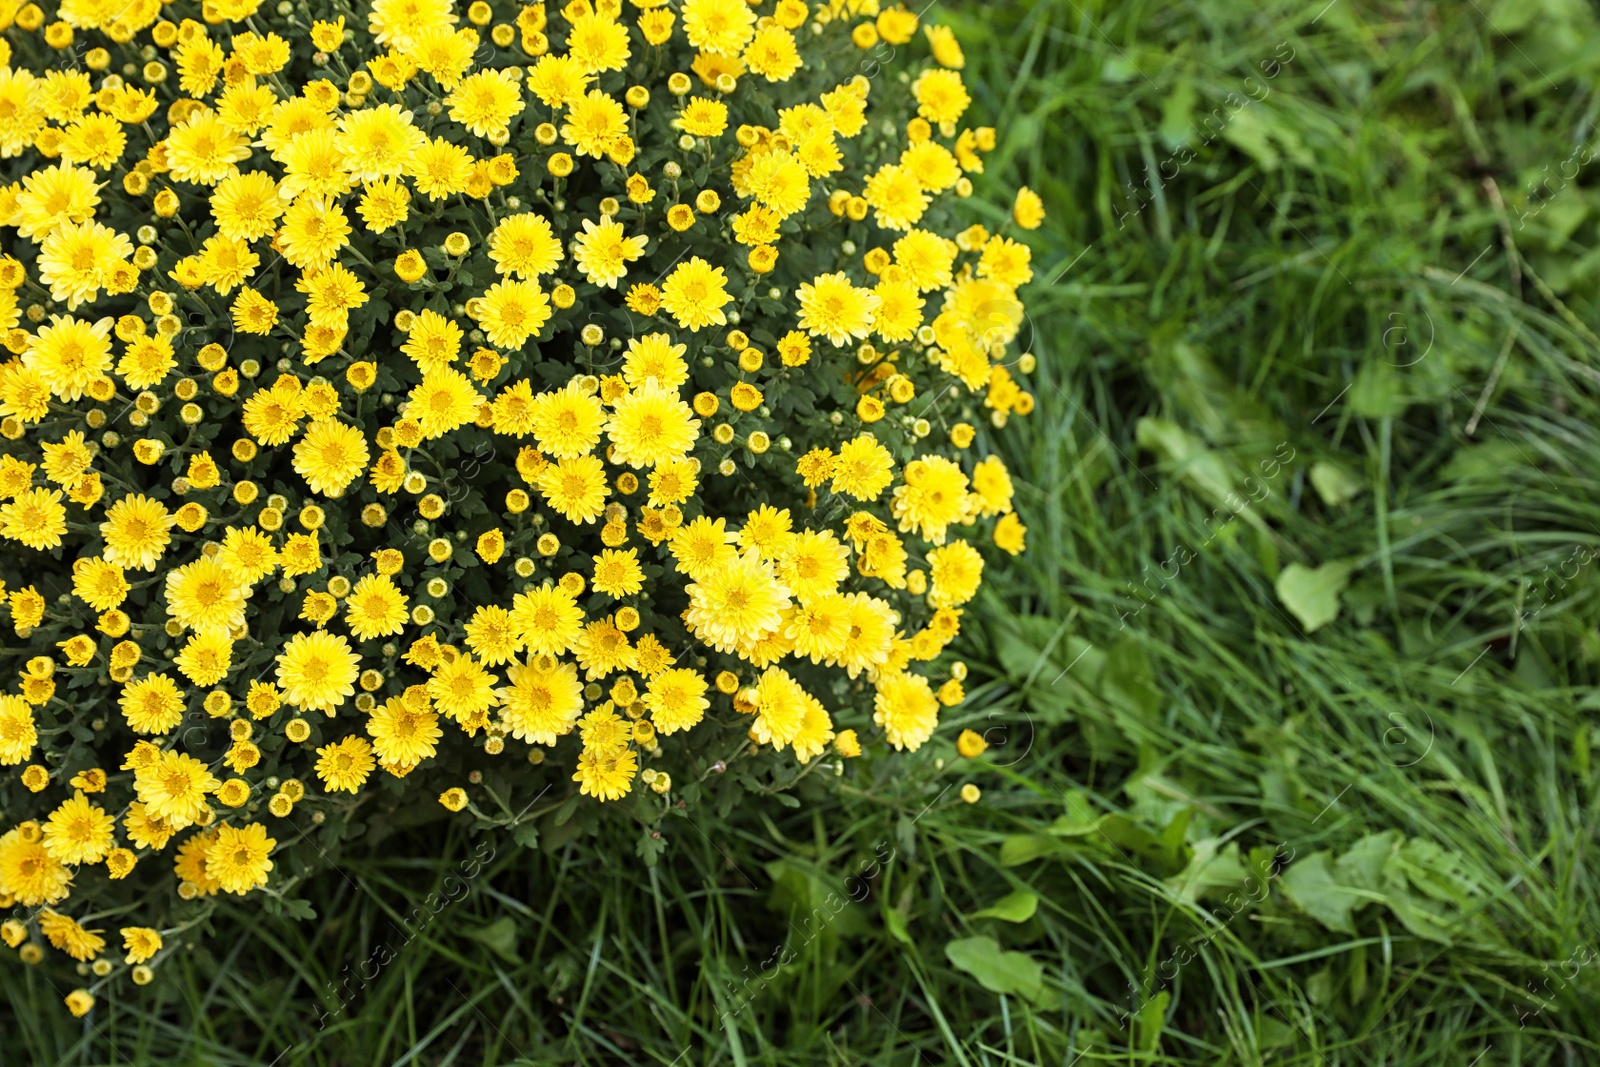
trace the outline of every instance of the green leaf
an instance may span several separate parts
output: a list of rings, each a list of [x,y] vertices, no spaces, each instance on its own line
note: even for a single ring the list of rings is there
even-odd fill
[[[1539,222],[1545,230],[1550,231],[1560,242],[1570,238],[1579,225],[1588,214],[1588,206],[1578,197],[1558,197],[1550,202],[1539,214]]]
[[[1042,835],[1017,835],[1006,838],[1002,843],[1000,857],[1001,865],[1005,867],[1019,866],[1056,853],[1062,850],[1061,844],[1053,838]]]
[[[512,836],[514,841],[520,846],[531,849],[537,849],[539,837],[537,826],[531,821],[520,824],[513,829]]]
[[[1477,886],[1467,877],[1458,854],[1448,852],[1434,842],[1423,838],[1413,838],[1403,842],[1387,856],[1384,875],[1395,886],[1389,893],[1388,907],[1414,935],[1445,944],[1453,942],[1451,931],[1477,894]]]
[[[1038,963],[1024,953],[1002,950],[994,939],[987,937],[976,937],[949,942],[944,952],[952,965],[974,977],[984,988],[999,994],[1021,995],[1030,1000],[1036,999],[1042,991],[1043,969]]]
[[[765,865],[765,870],[772,883],[772,888],[768,903],[771,908],[781,914],[792,915],[810,912],[816,903],[826,893],[826,889],[811,872],[797,863],[786,860],[777,860]]]
[[[310,921],[315,919],[317,914],[313,906],[306,900],[299,898],[290,898],[281,900],[282,913],[286,916],[301,921]]]
[[[635,855],[644,861],[647,867],[652,867],[656,866],[665,850],[667,842],[665,837],[647,826],[641,832],[635,843]]]
[[[1335,863],[1335,872],[1338,880],[1347,885],[1378,894],[1396,883],[1391,882],[1386,870],[1390,859],[1396,852],[1402,838],[1400,832],[1391,830],[1366,835],[1349,848]],[[1403,879],[1398,884],[1403,887]]]
[[[1413,935],[1442,944],[1453,943],[1452,931],[1479,890],[1464,873],[1458,856],[1425,839],[1406,840],[1397,830],[1366,835],[1331,864],[1326,851],[1302,859],[1290,866],[1281,879],[1286,892],[1300,907],[1331,929],[1352,933],[1351,914],[1365,903],[1382,903]]]
[[[1436,900],[1466,907],[1479,889],[1467,876],[1459,854],[1448,852],[1430,839],[1413,838],[1406,841],[1390,860],[1390,865],[1398,873],[1402,873],[1411,886]]]
[[[1064,681],[1068,679],[1075,680],[1087,687],[1095,687],[1104,669],[1107,653],[1094,647],[1092,643],[1080,637],[1068,636],[1062,640],[1062,651],[1057,654],[1062,665],[1061,673],[1056,676]]]
[[[1161,844],[1172,857],[1183,856],[1186,864],[1189,853],[1186,847],[1187,830],[1193,818],[1194,808],[1190,806],[1185,806],[1173,813],[1160,837]]]
[[[1310,481],[1325,504],[1336,507],[1348,502],[1365,489],[1364,484],[1343,465],[1318,460],[1310,469]]]
[[[1249,874],[1239,857],[1237,841],[1223,845],[1214,837],[1194,842],[1189,863],[1181,873],[1165,881],[1179,901],[1193,905],[1209,891],[1220,889],[1235,889],[1243,885]]]
[[[1109,84],[1121,84],[1131,81],[1139,72],[1133,61],[1119,51],[1117,55],[1107,57],[1102,67],[1102,79]]]
[[[1414,935],[1441,944],[1450,945],[1453,940],[1449,931],[1457,921],[1455,917],[1447,915],[1439,905],[1405,890],[1398,890],[1388,895],[1385,902],[1402,924]]]
[[[1367,363],[1357,374],[1349,390],[1349,405],[1353,412],[1366,418],[1379,419],[1397,416],[1407,408],[1408,402],[1402,391],[1402,384],[1398,370],[1388,362]]]
[[[558,826],[565,824],[578,811],[578,797],[575,795],[568,798],[554,814],[554,824]]]
[[[1163,875],[1169,875],[1182,869],[1186,861],[1182,844],[1172,847],[1164,835],[1158,835],[1148,827],[1120,813],[1110,813],[1099,819],[1097,830],[1114,847],[1113,851],[1141,858],[1160,868]]]
[[[1524,32],[1546,21],[1559,25],[1574,22],[1582,14],[1581,6],[1564,0],[1501,0],[1489,8],[1487,20],[1489,27],[1498,33],[1508,36]]]
[[[1163,103],[1161,123],[1159,128],[1160,136],[1168,147],[1174,148],[1189,144],[1192,138],[1192,114],[1197,98],[1194,82],[1186,77],[1179,80]]]
[[[1264,1014],[1256,1021],[1259,1047],[1264,1050],[1276,1050],[1293,1044],[1298,1032],[1286,1023],[1270,1016]]]
[[[1084,791],[1077,789],[1067,790],[1062,799],[1067,812],[1054,820],[1049,829],[1050,834],[1060,837],[1079,836],[1094,833],[1097,829],[1100,817],[1094,814],[1095,809],[1090,799]]]
[[[1270,107],[1258,104],[1246,97],[1241,97],[1245,102],[1234,111],[1222,133],[1225,140],[1257,161],[1264,169],[1271,170],[1285,157],[1302,166],[1310,165],[1314,159],[1294,125]],[[1225,114],[1229,105],[1225,102],[1218,110]]]
[[[1281,159],[1273,143],[1272,131],[1268,124],[1261,121],[1254,108],[1243,108],[1229,117],[1224,107],[1212,111],[1213,124],[1217,118],[1225,118],[1226,124],[1221,131],[1222,137],[1237,149],[1250,157],[1265,170],[1274,170]]]
[[[1033,892],[1026,890],[1018,890],[1000,899],[990,906],[974,913],[971,918],[993,918],[1012,923],[1022,923],[1033,917],[1037,910],[1039,899]]]
[[[466,930],[465,935],[481,943],[510,964],[518,964],[522,962],[516,951],[517,937],[517,926],[510,916],[503,916],[487,926]]]
[[[1213,504],[1222,505],[1229,496],[1235,494],[1234,478],[1226,464],[1199,439],[1171,421],[1153,417],[1138,419],[1136,426],[1136,439],[1140,448],[1155,452],[1172,467],[1179,476],[1190,483]]]
[[[1348,584],[1353,565],[1344,561],[1331,561],[1312,569],[1298,563],[1292,563],[1281,571],[1275,586],[1279,598],[1300,623],[1306,633],[1311,633],[1331,622],[1338,616],[1340,605],[1339,597]]]
[[[1158,1048],[1161,1034],[1164,1028],[1165,1014],[1171,998],[1168,991],[1162,990],[1142,1004],[1136,1018],[1136,1031],[1135,1046],[1140,1050],[1146,1052],[1155,1052]]]
[[[1000,859],[1002,867],[1019,866],[1047,856],[1091,850],[1125,859],[1139,859],[1149,864],[1163,877],[1177,873],[1188,861],[1188,847],[1183,841],[1193,810],[1186,807],[1175,814],[1161,834],[1145,824],[1121,813],[1108,813],[1088,820],[1076,812],[1089,810],[1080,795],[1078,802],[1068,805],[1072,813],[1061,815],[1049,827],[1048,834],[1016,835],[1006,838],[1002,843]]]
[[[1065,623],[1039,616],[1002,616],[996,623],[994,644],[999,660],[1018,689],[1025,689],[1028,706],[1044,724],[1058,724],[1071,718],[1070,689],[1063,683],[1069,678],[1088,684],[1089,667],[1099,665],[1094,654],[1087,655],[1081,662],[1074,662],[1086,644],[1082,639],[1065,634]]]
[[[1440,480],[1448,484],[1467,482],[1491,483],[1502,486],[1508,477],[1529,466],[1528,457],[1515,442],[1501,439],[1458,448],[1439,473]]]
[[[896,908],[884,907],[882,911],[885,927],[894,939],[909,946],[914,944],[909,934],[907,920],[904,914]]]
[[[1048,682],[1061,668],[1050,669],[1049,663],[1062,651],[1061,635],[1066,626],[1057,620],[1031,615],[1006,615],[997,620],[998,638],[995,644],[1000,662],[1010,677],[1021,684],[1037,674]]]
[[[1163,697],[1154,680],[1154,673],[1140,639],[1128,635],[1118,642],[1109,653],[1099,680],[1101,693],[1113,706],[1147,720],[1153,720],[1160,713]]]
[[[1286,893],[1298,907],[1330,929],[1341,933],[1354,934],[1355,929],[1350,917],[1353,911],[1371,899],[1372,895],[1339,882],[1334,873],[1328,852],[1324,851],[1300,858],[1286,869],[1281,877],[1281,883]]]

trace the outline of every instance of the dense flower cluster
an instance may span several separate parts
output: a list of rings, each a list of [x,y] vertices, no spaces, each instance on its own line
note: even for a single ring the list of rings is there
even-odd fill
[[[0,365],[0,602],[17,637],[1,654],[0,903],[19,909],[0,934],[37,958],[36,936],[109,976],[108,935],[136,981],[214,893],[281,895],[303,863],[286,844],[349,818],[362,799],[421,796],[481,825],[514,826],[547,789],[562,806],[618,801],[659,812],[735,759],[780,785],[827,752],[845,761],[874,746],[916,751],[963,694],[961,664],[933,669],[981,582],[984,542],[1016,554],[1025,541],[1005,466],[984,448],[990,432],[1033,407],[1016,341],[1031,254],[1007,232],[1041,224],[1038,196],[958,221],[995,132],[970,125],[961,48],[949,30],[871,0],[640,0],[454,9],[448,0],[376,0],[359,8],[251,1],[62,0],[55,13],[1,2],[0,83],[0,335],[9,353]],[[110,935],[75,918],[139,891],[153,918]],[[914,58],[905,73],[873,81],[882,44]]]

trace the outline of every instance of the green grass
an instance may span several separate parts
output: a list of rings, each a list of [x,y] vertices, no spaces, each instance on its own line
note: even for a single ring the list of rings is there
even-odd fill
[[[1047,198],[1029,304],[1037,411],[1000,434],[1030,529],[1030,552],[991,575],[962,636],[972,695],[919,758],[856,765],[843,780],[806,779],[794,808],[772,801],[669,819],[658,867],[635,860],[633,834],[498,848],[476,877],[447,884],[477,844],[434,825],[358,848],[306,887],[318,920],[266,921],[252,905],[226,905],[209,939],[168,963],[161,981],[74,1022],[58,1006],[71,972],[3,964],[6,1061],[46,1064],[811,1064],[1581,1064],[1600,1059],[1594,764],[1600,523],[1595,179],[1573,161],[1599,113],[1594,17],[1569,2],[1259,4],[1051,0],[991,8],[941,6],[964,40],[978,114],[995,117],[1000,136],[985,181],[997,198],[1024,180]],[[987,936],[1038,965],[1038,995],[992,993],[946,956],[951,941]],[[1288,568],[1349,564],[1336,619],[1310,633],[1277,588]],[[957,761],[947,741],[966,725],[1002,741],[978,762]],[[973,914],[1022,889],[1037,896],[1037,912],[1020,923]],[[1129,194],[1186,139],[1194,149],[1169,181]],[[461,896],[409,933],[401,923],[430,893]],[[1215,912],[1249,867],[1262,873],[1248,906]],[[977,806],[956,799],[967,780],[985,789]],[[1027,972],[1006,955],[999,985]],[[1259,100],[1228,116],[1234,91]]]

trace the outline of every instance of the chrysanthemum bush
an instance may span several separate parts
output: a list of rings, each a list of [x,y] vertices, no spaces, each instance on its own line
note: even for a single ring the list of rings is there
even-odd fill
[[[983,444],[1032,402],[1017,341],[1030,252],[1005,231],[1040,225],[1038,197],[987,207],[968,200],[994,130],[973,125],[955,37],[898,6],[714,0],[452,8],[445,0],[379,0],[370,6],[67,0],[56,11],[2,4],[0,304],[0,506],[5,610],[16,636],[0,650],[0,878],[5,942],[38,960],[45,940],[104,981],[129,968],[140,984],[224,892],[294,911],[293,884],[370,810],[426,809],[529,840],[534,818],[593,819],[604,804],[641,822],[648,859],[665,809],[785,787],[819,766],[849,776],[851,759],[918,750],[962,696],[963,667],[942,656],[979,584],[987,549],[1023,550],[1008,472]]]

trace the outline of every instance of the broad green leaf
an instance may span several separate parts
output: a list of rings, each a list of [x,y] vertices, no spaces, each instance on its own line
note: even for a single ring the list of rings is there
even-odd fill
[[[1378,419],[1398,416],[1408,405],[1399,370],[1388,361],[1378,361],[1366,364],[1357,374],[1348,392],[1348,402],[1352,411],[1365,418]]]
[[[647,867],[653,867],[657,865],[668,844],[666,838],[658,832],[653,831],[648,827],[644,827],[635,841],[634,854],[643,861]]]
[[[1226,106],[1213,109],[1211,116],[1213,129],[1218,122],[1226,122],[1220,129],[1221,136],[1237,149],[1247,155],[1267,171],[1277,168],[1280,158],[1267,124],[1261,121],[1253,108],[1243,108],[1229,116]]]
[[[1043,968],[1025,953],[1002,950],[994,939],[987,937],[975,937],[950,942],[945,949],[946,955],[953,966],[973,976],[984,988],[999,994],[1020,995],[1030,1000],[1036,999],[1042,991]]]
[[[1234,478],[1226,463],[1206,446],[1204,442],[1169,420],[1153,417],[1143,417],[1136,423],[1136,439],[1140,448],[1154,452],[1171,465],[1178,476],[1189,482],[1213,504],[1222,505],[1230,495],[1237,495]]]
[[[1478,894],[1478,888],[1465,873],[1460,855],[1446,851],[1435,842],[1422,838],[1411,838],[1405,842],[1390,861],[1403,874],[1411,886],[1436,900],[1464,907]]]
[[[1389,895],[1389,907],[1413,934],[1441,943],[1454,941],[1451,931],[1460,921],[1476,893],[1476,887],[1463,871],[1458,856],[1445,850],[1434,842],[1423,838],[1408,839],[1388,855],[1385,876],[1394,886]]]
[[[1022,923],[1033,917],[1037,909],[1039,898],[1033,892],[1026,890],[1018,890],[1000,899],[990,906],[974,913],[971,918],[993,918],[1012,923]]]
[[[1193,81],[1185,76],[1178,81],[1163,103],[1161,123],[1159,128],[1160,136],[1167,146],[1174,148],[1189,144],[1193,138],[1192,125],[1192,115],[1197,96]]]
[[[1187,856],[1186,846],[1187,830],[1193,818],[1194,810],[1191,806],[1185,806],[1173,813],[1160,837],[1161,843],[1168,852],[1175,857],[1181,855]]]
[[[1382,903],[1413,935],[1446,945],[1453,941],[1452,932],[1477,890],[1460,870],[1457,858],[1426,839],[1405,840],[1397,830],[1365,835],[1332,863],[1326,851],[1293,862],[1282,877],[1284,889],[1294,902],[1331,929],[1352,933],[1351,914],[1367,903]]]
[[[1472,482],[1487,482],[1503,486],[1509,473],[1519,471],[1529,465],[1529,459],[1515,442],[1498,439],[1458,448],[1439,473],[1440,480],[1447,483]]]
[[[1165,1013],[1172,997],[1167,990],[1162,990],[1142,1004],[1136,1016],[1136,1034],[1135,1045],[1140,1050],[1148,1053],[1157,1051],[1165,1022]]]
[[[1259,105],[1249,105],[1245,110],[1265,127],[1284,155],[1299,166],[1308,167],[1315,163],[1315,156],[1306,145],[1299,127],[1285,114],[1273,106],[1263,103]]]
[[[1287,433],[1269,408],[1251,393],[1240,388],[1234,375],[1219,368],[1206,347],[1194,341],[1186,325],[1163,328],[1158,326],[1149,341],[1149,353],[1143,370],[1171,406],[1171,417],[1182,416],[1182,422],[1207,442],[1225,441],[1249,454],[1272,451],[1272,442],[1282,441]]]
[[[1340,883],[1333,872],[1329,853],[1324,851],[1300,858],[1285,870],[1280,880],[1285,892],[1296,905],[1331,930],[1352,935],[1355,931],[1351,918],[1353,911],[1371,899],[1372,895]]]
[[[1154,674],[1143,646],[1139,640],[1130,635],[1120,640],[1108,654],[1100,679],[1100,691],[1107,701],[1119,709],[1146,719],[1152,719],[1159,714],[1162,703],[1162,693],[1155,685]]]
[[[1364,490],[1364,484],[1344,466],[1330,462],[1320,460],[1312,465],[1309,476],[1313,486],[1324,503],[1336,507],[1344,504]]]
[[[510,964],[517,964],[522,962],[516,950],[517,942],[517,925],[510,916],[503,916],[489,925],[465,931],[467,936],[481,943]]]
[[[1013,866],[1053,853],[1067,850],[1068,846],[1059,841],[1049,848],[1051,838],[1070,840],[1072,849],[1092,848],[1124,859],[1139,858],[1157,866],[1163,876],[1175,873],[1187,863],[1187,847],[1182,842],[1192,810],[1185,808],[1175,815],[1164,832],[1158,833],[1149,826],[1122,813],[1108,813],[1086,821],[1081,813],[1059,816],[1051,825],[1048,839],[1035,835],[1021,835],[1008,838],[1002,846],[1002,865]],[[1074,811],[1085,813],[1089,810],[1084,803],[1073,806]]]
[[[1396,852],[1402,838],[1400,832],[1391,830],[1364,836],[1339,857],[1334,866],[1336,878],[1343,884],[1380,894],[1395,886],[1404,887],[1403,878],[1398,882],[1388,875],[1387,868],[1391,858]]]
[[[1062,851],[1063,846],[1055,839],[1041,835],[1017,835],[1006,838],[1002,844],[1000,856],[1001,865],[1005,867],[1019,866]]]
[[[1070,688],[1065,684],[1069,678],[1091,686],[1093,675],[1087,672],[1103,661],[1103,653],[1091,653],[1078,660],[1085,643],[1082,639],[1066,635],[1061,621],[1038,616],[1009,616],[997,621],[992,631],[997,656],[1012,682],[1020,688],[1026,686],[1027,705],[1043,725],[1057,724],[1071,718]]]
[[[1193,905],[1207,892],[1218,889],[1236,889],[1242,886],[1250,874],[1239,859],[1237,842],[1230,842],[1222,846],[1217,838],[1208,838],[1193,843],[1191,859],[1182,873],[1166,880],[1166,885],[1173,890],[1177,900]]]
[[[1294,1043],[1299,1032],[1286,1023],[1270,1015],[1262,1014],[1256,1018],[1257,1041],[1260,1048],[1264,1050],[1274,1050],[1284,1048]]]
[[[1237,92],[1216,103],[1211,112],[1200,120],[1206,130],[1219,132],[1223,139],[1255,160],[1263,169],[1274,170],[1285,156],[1300,166],[1309,166],[1314,160],[1296,128],[1273,108]]]
[[[578,810],[577,796],[573,796],[566,801],[554,812],[553,821],[556,826],[560,826],[566,824]]]
[[[1056,818],[1051,824],[1049,832],[1058,837],[1080,836],[1096,832],[1100,816],[1094,814],[1095,810],[1084,791],[1074,789],[1065,793],[1063,797],[1066,809],[1066,813]]]
[[[290,898],[282,900],[282,913],[288,917],[301,921],[310,921],[315,919],[317,914],[313,906],[306,900],[299,898]]]
[[[1122,84],[1130,81],[1140,74],[1139,70],[1129,58],[1118,49],[1116,54],[1106,57],[1102,66],[1102,77],[1105,82],[1112,84]]]
[[[1102,817],[1097,828],[1107,841],[1114,846],[1114,850],[1129,856],[1140,857],[1161,867],[1163,874],[1170,874],[1182,869],[1184,861],[1167,843],[1162,836],[1157,834],[1147,827],[1119,813],[1112,813]]]
[[[1060,621],[1034,615],[1006,615],[995,622],[996,653],[1008,675],[1019,684],[1036,677],[1048,684],[1062,668],[1051,668],[1051,663],[1063,648],[1065,626]]]
[[[1541,16],[1540,5],[1528,0],[1501,0],[1489,9],[1488,26],[1496,32],[1507,36],[1523,32]]]
[[[908,946],[914,944],[909,934],[907,921],[905,915],[897,909],[889,907],[883,907],[882,913],[886,929],[894,939]]]
[[[785,860],[778,860],[764,865],[772,884],[768,905],[779,913],[792,915],[810,912],[826,891],[810,871],[795,863]]]
[[[1582,0],[1500,0],[1489,8],[1487,18],[1489,26],[1499,34],[1509,36],[1542,27],[1567,32],[1586,28],[1592,18]]]
[[[1062,664],[1061,673],[1057,675],[1061,682],[1051,682],[1058,687],[1067,680],[1074,680],[1090,688],[1096,686],[1105,666],[1107,653],[1097,648],[1081,637],[1069,636],[1063,640],[1059,659]]]
[[[1537,216],[1540,225],[1562,241],[1571,237],[1588,214],[1588,207],[1579,196],[1558,197],[1549,202]]]
[[[1188,793],[1184,782],[1163,776],[1155,769],[1127,779],[1121,788],[1129,803],[1128,813],[1146,824],[1167,826],[1172,832],[1175,819],[1180,813],[1192,808],[1192,804],[1184,798]]]
[[[1453,940],[1449,931],[1456,923],[1456,918],[1446,914],[1440,905],[1402,888],[1388,894],[1385,901],[1392,912],[1411,933],[1419,937],[1441,944],[1450,944]]]
[[[845,889],[842,877],[819,870],[809,863],[788,859],[779,859],[763,866],[773,885],[767,905],[774,911],[786,916],[795,929],[805,929],[811,932],[811,938],[807,943],[807,951],[814,951],[826,962],[833,962],[841,937],[866,931],[871,928],[866,910],[858,907]]]
[[[1277,595],[1284,605],[1297,619],[1307,634],[1311,633],[1334,620],[1339,613],[1340,595],[1348,584],[1353,567],[1348,561],[1330,561],[1314,569],[1293,562],[1281,572],[1275,584]]]

